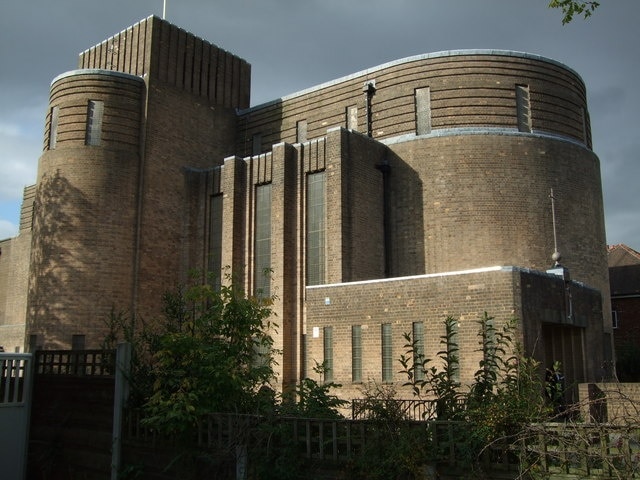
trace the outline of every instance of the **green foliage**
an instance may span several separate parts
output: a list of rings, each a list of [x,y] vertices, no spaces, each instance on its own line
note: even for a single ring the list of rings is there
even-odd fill
[[[423,435],[421,445],[436,442],[427,447],[427,451],[436,456],[445,452],[443,448],[454,448],[457,460],[468,472],[479,466],[479,456],[491,450],[493,443],[515,438],[528,424],[549,419],[553,412],[552,406],[545,396],[545,384],[539,362],[524,355],[520,347],[514,340],[514,333],[517,327],[515,319],[508,322],[499,328],[494,325],[494,319],[485,312],[478,322],[479,326],[478,336],[482,357],[472,383],[467,389],[458,382],[459,361],[456,334],[458,321],[452,317],[445,318],[445,333],[440,342],[444,347],[437,355],[438,365],[421,355],[419,346],[410,334],[405,334],[405,352],[399,359],[402,369],[408,380],[404,385],[411,386],[415,396],[420,399],[431,399],[436,405],[436,419],[450,421],[443,439],[439,434]],[[463,428],[457,426],[457,421],[463,422]],[[481,475],[475,469],[473,475]],[[503,450],[500,455],[509,454]]]
[[[296,387],[293,391],[284,392],[281,413],[285,415],[312,418],[324,418],[331,419],[344,418],[339,409],[347,407],[349,402],[341,399],[334,394],[330,393],[333,389],[341,388],[341,385],[333,382],[324,382],[320,383],[312,378],[305,378]],[[313,370],[317,374],[322,378],[326,370],[326,364],[316,364]]]
[[[258,413],[262,407],[261,401],[265,399],[264,389],[273,378],[273,340],[270,333],[275,326],[269,321],[271,299],[247,297],[243,291],[232,285],[223,286],[217,291],[208,283],[197,283],[186,288],[181,287],[175,292],[165,294],[163,298],[164,322],[160,323],[160,332],[149,341],[150,367],[153,382],[152,391],[144,406],[146,414],[145,424],[169,435],[193,429],[207,412],[219,412]]]
[[[385,425],[387,430],[391,425],[397,425],[409,420],[408,416],[400,401],[396,400],[397,390],[391,385],[382,385],[375,383],[366,384],[362,391],[363,395],[363,399],[354,404],[354,418],[365,419],[376,423]]]
[[[597,1],[571,0],[551,0],[549,3],[549,8],[557,8],[561,9],[563,15],[562,22],[564,24],[570,23],[576,15],[578,16],[582,15],[584,19],[586,19],[591,16],[594,11],[598,8],[600,3]]]
[[[354,457],[348,469],[349,479],[381,480],[403,478],[420,478],[425,463],[433,454],[430,442],[426,441],[424,424],[411,423],[402,406],[402,402],[395,399],[396,391],[391,385],[368,384],[363,391],[363,399],[357,406],[356,416],[367,420],[369,426],[367,440],[361,455]]]
[[[425,357],[421,353],[416,341],[411,338],[411,333],[402,334],[406,342],[404,346],[405,352],[399,359],[402,368],[401,373],[405,374],[408,380],[403,386],[410,386],[415,396],[422,399],[427,398],[435,399],[438,419],[442,420],[455,419],[461,410],[461,402],[462,398],[459,380],[459,349],[456,338],[457,332],[457,319],[449,316],[444,320],[445,334],[440,339],[440,343],[444,348],[436,354],[441,363],[440,368],[431,364],[432,360]]]

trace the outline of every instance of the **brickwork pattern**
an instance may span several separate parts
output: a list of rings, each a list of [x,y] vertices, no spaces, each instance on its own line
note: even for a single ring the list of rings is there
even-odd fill
[[[550,279],[535,283],[513,269],[434,277],[406,277],[506,265],[543,270],[549,267],[553,244],[549,195],[552,187],[556,196],[559,246],[573,277],[604,293],[584,293],[585,348],[595,348],[603,335],[602,312],[608,312],[608,286],[599,159],[592,153],[585,88],[578,74],[555,62],[531,55],[493,51],[426,55],[389,63],[249,110],[250,66],[243,60],[156,17],[148,18],[80,54],[79,70],[58,77],[52,85],[50,106],[59,108],[55,148],[50,149],[51,111],[46,118],[45,140],[34,201],[34,225],[27,310],[28,334],[41,334],[46,348],[67,348],[73,334],[87,335],[86,346],[97,346],[105,332],[101,319],[115,306],[153,320],[158,314],[161,295],[186,280],[190,268],[207,269],[212,195],[222,196],[222,265],[231,267],[235,283],[250,293],[254,290],[255,189],[259,184],[272,184],[271,244],[273,309],[279,326],[275,345],[284,351],[278,372],[283,383],[294,383],[320,357],[321,339],[313,335],[315,327],[334,326],[337,381],[351,375],[346,363],[353,325],[363,325],[364,378],[377,378],[380,372],[380,324],[391,323],[394,335],[394,357],[402,351],[402,334],[415,321],[425,321],[428,352],[438,351],[443,318],[450,314],[459,317],[464,379],[477,366],[477,320],[485,309],[501,322],[513,315],[524,315],[522,338],[552,338],[562,327],[572,330],[554,345],[574,345],[576,325],[563,325],[564,290]],[[326,176],[326,282],[334,285],[306,288],[306,175],[321,171]],[[105,102],[100,146],[85,145],[88,100]],[[431,134],[416,136],[415,91],[429,87]],[[530,93],[532,133],[518,132],[516,88],[525,84]],[[372,138],[344,127],[361,128],[369,123],[362,85],[375,80],[376,91],[371,100]],[[592,376],[596,363],[581,367],[585,351],[569,359],[576,370]],[[527,285],[550,296],[528,295]]]
[[[589,151],[572,143],[539,138],[483,134],[420,139],[389,145],[395,155],[391,163],[392,173],[393,230],[398,233],[394,238],[394,274],[401,275],[443,272],[494,265],[515,265],[544,271],[552,265],[551,254],[554,250],[552,215],[549,196],[552,188],[556,199],[557,236],[563,264],[571,270],[573,278],[608,292],[608,271],[604,244],[605,232],[599,160]]]
[[[461,355],[461,380],[466,383],[471,380],[480,360],[477,322],[485,310],[496,318],[496,325],[502,324],[515,315],[514,274],[508,271],[434,277],[421,277],[307,288],[307,322],[306,327],[308,367],[323,362],[323,350],[322,327],[333,326],[334,352],[334,381],[343,384],[341,395],[348,397],[359,397],[366,382],[381,382],[381,324],[392,323],[393,338],[394,386],[406,395],[410,395],[409,390],[400,387],[407,379],[397,372],[401,369],[398,359],[406,349],[402,334],[411,332],[412,322],[424,322],[424,349],[426,357],[435,359],[442,349],[441,338],[445,334],[444,320],[449,315],[458,319],[458,339]],[[362,325],[362,376],[364,384],[351,383],[351,325]]]
[[[218,105],[235,108],[245,108],[249,107],[250,83],[250,65],[242,59],[155,16],[151,16],[81,53],[79,59],[79,69],[107,69],[141,76],[148,75],[153,79],[197,96],[201,96]]]
[[[347,127],[347,111],[350,106],[358,106],[358,125],[367,125],[365,102],[362,87],[365,82],[375,80],[376,91],[372,101],[373,138],[380,139],[415,133],[415,89],[431,87],[432,130],[466,127],[497,127],[517,130],[515,87],[522,83],[530,86],[533,130],[565,136],[590,146],[590,136],[584,83],[575,73],[555,63],[539,58],[486,52],[482,54],[466,53],[404,60],[375,68],[270,103],[252,108],[243,115],[241,126],[243,133],[238,151],[249,153],[251,148],[250,140],[254,134],[261,134],[264,141],[263,148],[282,141],[294,143],[296,139],[296,121],[306,119],[308,139],[322,136],[329,127]]]
[[[334,381],[342,384],[341,395],[347,398],[359,398],[368,383],[381,383],[381,324],[391,323],[393,332],[393,360],[394,372],[393,385],[401,397],[412,398],[411,390],[401,385],[408,379],[401,374],[400,355],[406,352],[404,333],[411,333],[413,322],[424,322],[424,350],[426,358],[435,359],[443,348],[442,338],[445,334],[444,320],[448,315],[458,320],[457,341],[460,351],[460,382],[469,384],[482,357],[478,322],[485,311],[494,318],[494,325],[499,328],[512,318],[517,318],[519,323],[516,340],[526,348],[526,352],[548,366],[555,360],[571,366],[570,377],[576,381],[584,381],[586,373],[583,356],[579,354],[574,359],[571,351],[564,352],[556,351],[554,342],[545,343],[540,312],[546,304],[562,310],[565,298],[562,288],[538,297],[528,297],[522,294],[540,282],[554,284],[562,281],[541,273],[512,268],[491,268],[484,271],[414,277],[311,287],[307,287],[307,312],[306,335],[308,372],[312,377],[311,366],[324,361],[323,340],[323,327],[333,326]],[[573,301],[589,314],[589,322],[597,322],[601,320],[600,299],[593,297],[592,290],[573,284]],[[354,324],[362,327],[362,383],[351,381],[351,328]],[[564,330],[580,337],[582,329],[568,327],[565,323]],[[589,351],[590,355],[603,359],[596,351]]]

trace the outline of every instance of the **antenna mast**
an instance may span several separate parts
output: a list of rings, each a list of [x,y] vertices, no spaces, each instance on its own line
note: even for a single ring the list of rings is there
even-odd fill
[[[166,19],[166,5],[167,1],[165,0],[163,0],[163,9],[162,18],[163,20]]]

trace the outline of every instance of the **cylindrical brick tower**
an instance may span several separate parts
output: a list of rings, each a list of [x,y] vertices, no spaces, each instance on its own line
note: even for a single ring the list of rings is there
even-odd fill
[[[33,225],[33,239],[28,306],[27,341],[33,346],[48,348],[91,345],[96,346],[104,337],[105,326],[103,321],[96,321],[114,306],[130,306],[134,279],[133,275],[139,180],[142,113],[145,86],[143,79],[129,74],[103,70],[77,70],[59,76],[52,82],[49,109],[46,122],[44,152],[40,159]]]

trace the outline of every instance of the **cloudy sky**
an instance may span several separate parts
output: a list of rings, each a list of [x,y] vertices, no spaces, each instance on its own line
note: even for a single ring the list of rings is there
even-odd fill
[[[166,18],[173,23],[246,59],[252,66],[252,104],[257,104],[392,60],[423,53],[457,49],[504,49],[539,54],[561,62],[580,73],[587,86],[594,149],[601,160],[608,244],[624,243],[640,251],[640,197],[638,193],[640,138],[638,116],[640,109],[640,52],[640,0],[601,0],[602,6],[586,21],[580,18],[563,27],[559,11],[547,9],[548,0],[167,0]],[[77,54],[149,15],[162,15],[164,0],[3,0],[0,6],[0,230],[0,239],[16,235],[23,187],[34,183],[41,148],[50,81],[57,75],[77,67]]]

